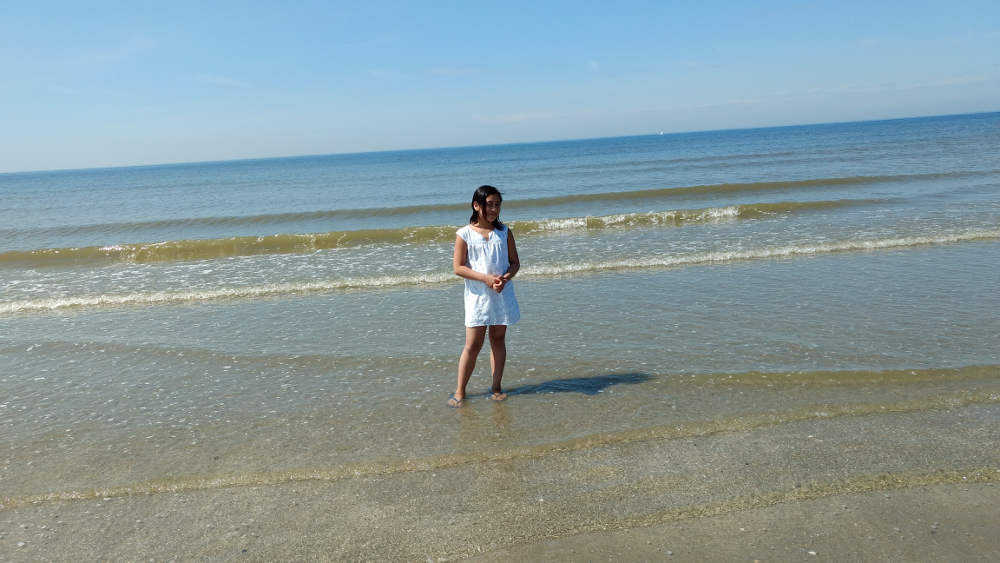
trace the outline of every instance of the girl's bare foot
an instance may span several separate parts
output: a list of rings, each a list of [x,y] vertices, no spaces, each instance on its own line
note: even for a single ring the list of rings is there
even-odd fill
[[[497,391],[492,391],[488,398],[495,401],[501,401],[506,399],[508,395],[500,390],[495,390]]]
[[[453,393],[449,398],[447,403],[449,407],[455,408],[459,408],[464,406],[464,396],[459,396]]]

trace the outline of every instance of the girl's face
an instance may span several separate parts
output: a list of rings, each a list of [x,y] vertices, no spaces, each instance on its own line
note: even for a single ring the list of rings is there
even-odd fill
[[[496,195],[491,195],[486,198],[485,206],[481,206],[477,203],[475,207],[480,216],[488,223],[492,223],[498,219],[500,213],[501,201],[500,197]]]

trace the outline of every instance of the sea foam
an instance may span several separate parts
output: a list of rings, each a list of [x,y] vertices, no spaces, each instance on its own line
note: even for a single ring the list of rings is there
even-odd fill
[[[760,247],[742,250],[725,250],[675,254],[665,253],[642,257],[586,262],[540,264],[529,266],[520,271],[519,278],[558,276],[571,273],[658,268],[752,260],[796,257],[841,252],[910,248],[931,245],[967,242],[1000,238],[1000,229],[974,230],[950,234],[870,239],[851,239],[833,242]],[[413,285],[430,285],[456,281],[455,275],[448,270],[430,273],[347,278],[308,282],[285,283],[186,291],[137,292],[121,294],[75,295],[56,298],[25,300],[0,303],[0,314],[6,314],[74,308],[132,305],[152,305],[240,298],[257,298],[312,293],[338,290],[392,288]]]

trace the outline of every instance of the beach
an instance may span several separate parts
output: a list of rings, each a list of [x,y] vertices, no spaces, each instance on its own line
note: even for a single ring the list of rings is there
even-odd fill
[[[599,560],[998,559],[1000,473],[1000,165],[1000,113],[903,120],[350,155],[0,175],[5,201],[0,221],[0,560],[70,559]],[[450,271],[454,231],[467,220],[471,192],[484,182],[505,192],[502,216],[516,236],[522,268],[514,282],[523,319],[508,330],[507,401],[490,402],[487,350],[480,356],[463,409],[447,408],[463,341],[462,281]]]
[[[996,466],[998,390],[995,368],[944,372],[812,373],[714,377],[661,385],[653,389],[679,402],[699,399],[708,389],[724,404],[746,404],[753,394],[781,394],[787,406],[709,419],[519,445],[519,417],[531,410],[548,410],[550,416],[579,402],[595,403],[596,398],[567,393],[514,395],[510,402],[471,401],[468,408],[449,414],[458,428],[447,453],[417,458],[384,458],[348,464],[222,475],[202,474],[64,494],[7,500],[3,516],[6,542],[26,545],[6,550],[6,558],[186,558],[447,560],[475,556],[495,561],[515,558],[571,560],[618,559],[802,559],[812,551],[821,559],[874,558],[991,560],[1000,552],[995,511],[1000,473]],[[617,397],[610,400],[625,413],[628,403]]]

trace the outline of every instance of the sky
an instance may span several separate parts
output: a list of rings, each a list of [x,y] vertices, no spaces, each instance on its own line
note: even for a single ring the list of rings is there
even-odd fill
[[[1000,111],[1000,1],[685,2],[577,1],[285,2],[45,2],[7,2],[0,9],[0,172],[117,166],[491,144]]]

